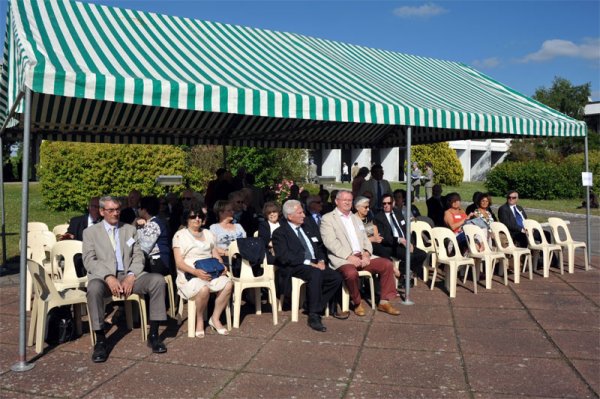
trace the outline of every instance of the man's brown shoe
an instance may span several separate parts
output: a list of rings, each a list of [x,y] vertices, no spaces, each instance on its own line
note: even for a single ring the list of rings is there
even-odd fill
[[[387,313],[391,315],[395,315],[396,316],[400,314],[400,311],[395,308],[391,305],[392,304],[388,302],[384,304],[379,304],[377,308],[380,311]]]
[[[366,313],[362,303],[360,304],[354,308],[354,313],[358,316],[362,317],[365,316]]]

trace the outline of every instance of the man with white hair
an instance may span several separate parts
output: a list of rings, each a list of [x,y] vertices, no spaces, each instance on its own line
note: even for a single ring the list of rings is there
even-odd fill
[[[280,227],[273,231],[272,242],[279,274],[281,286],[284,293],[290,292],[291,277],[300,278],[306,282],[306,292],[308,307],[308,325],[316,331],[325,332],[326,328],[321,321],[321,314],[333,296],[341,286],[343,280],[339,274],[327,267],[326,260],[326,255],[322,248],[321,238],[309,229],[304,228],[305,215],[301,203],[296,200],[288,200],[283,205],[282,211],[284,218],[280,223]]]

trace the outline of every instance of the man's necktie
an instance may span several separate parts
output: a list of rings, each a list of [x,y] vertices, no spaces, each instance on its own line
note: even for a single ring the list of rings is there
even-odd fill
[[[315,214],[314,215],[316,224],[319,226],[320,226],[321,216],[321,215],[317,213]]]
[[[111,227],[109,230],[108,237],[109,235],[109,239],[113,248],[113,250],[116,250],[116,238],[115,240],[116,233],[116,229],[115,227]]]
[[[514,208],[513,208],[516,221],[518,226],[522,229],[524,228],[523,218],[520,213],[515,206]]]
[[[394,225],[394,228],[396,228],[398,232],[399,236],[399,237],[404,238],[404,233],[400,227],[400,226],[393,212],[389,215],[391,215],[391,219]]]
[[[305,255],[305,259],[307,260],[311,260],[312,258],[312,254],[305,239],[303,233],[302,235],[301,228],[297,226],[296,231],[299,239],[304,249]]]

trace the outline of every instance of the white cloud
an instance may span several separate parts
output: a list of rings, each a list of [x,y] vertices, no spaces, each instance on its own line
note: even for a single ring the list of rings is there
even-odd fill
[[[497,67],[500,63],[500,59],[497,57],[490,57],[482,60],[474,60],[472,64],[476,67],[479,68],[484,68],[491,69]]]
[[[522,62],[541,62],[550,60],[555,58],[562,57],[581,58],[591,60],[596,60],[600,59],[600,38],[585,38],[581,44],[577,44],[567,40],[558,39],[546,40],[538,51],[527,55],[520,60]]]
[[[394,15],[398,16],[402,18],[426,18],[443,14],[449,12],[446,9],[433,3],[430,3],[419,6],[405,6],[399,7],[393,10]]]

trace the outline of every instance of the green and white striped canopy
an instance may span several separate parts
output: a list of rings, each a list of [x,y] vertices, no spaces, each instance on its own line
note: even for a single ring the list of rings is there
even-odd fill
[[[33,91],[32,133],[49,139],[88,141],[168,143],[226,143],[230,144],[317,147],[339,147],[356,146],[390,147],[404,144],[407,126],[413,126],[412,140],[414,144],[457,139],[527,136],[585,136],[588,131],[584,122],[574,120],[517,92],[464,64],[363,47],[294,34],[182,18],[66,0],[12,0],[8,13],[4,57],[0,85],[0,123],[6,123],[5,134],[18,134],[23,129],[22,102],[15,106],[26,86]]]

